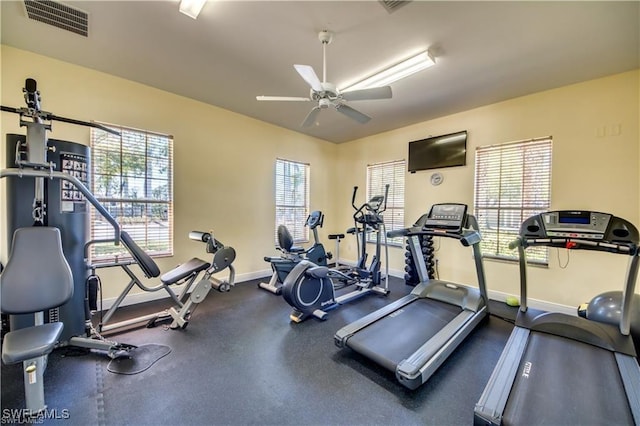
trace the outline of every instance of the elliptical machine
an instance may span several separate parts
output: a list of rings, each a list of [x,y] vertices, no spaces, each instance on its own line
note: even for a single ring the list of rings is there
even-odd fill
[[[358,207],[355,203],[358,187],[354,187],[351,204],[355,211],[353,215],[354,227],[346,231],[350,234],[353,233],[356,237],[359,256],[357,263],[354,267],[341,268],[340,271],[351,278],[351,281],[355,281],[360,282],[370,280],[374,286],[379,286],[382,278],[381,267],[381,249],[384,244],[385,250],[385,263],[386,267],[385,282],[385,287],[388,286],[388,249],[385,225],[382,213],[386,211],[389,186],[388,183],[385,187],[385,195],[375,195],[367,202]],[[367,263],[368,255],[366,246],[367,240],[367,234],[374,231],[376,236],[375,249],[375,254],[367,268]]]
[[[359,259],[356,266],[345,270],[331,269],[325,266],[318,266],[307,260],[300,261],[291,271],[284,281],[282,288],[283,298],[294,308],[289,318],[294,322],[300,322],[312,316],[322,320],[326,319],[327,311],[368,294],[375,293],[386,296],[389,292],[388,287],[388,249],[384,219],[382,214],[386,209],[386,203],[389,185],[386,185],[384,196],[376,195],[367,202],[358,207],[354,204],[358,188],[354,187],[352,199],[352,205],[355,211],[353,215],[355,226],[355,234],[358,239]],[[366,264],[367,258],[366,243],[367,232],[376,232],[376,252],[367,268]],[[334,280],[344,281],[345,286],[355,285],[355,289],[336,297]],[[385,260],[386,272],[382,277],[380,256],[382,244],[385,246]]]
[[[278,242],[276,249],[282,252],[282,255],[278,257],[264,257],[265,262],[270,262],[273,272],[269,283],[259,282],[258,287],[279,295],[284,281],[296,264],[305,259],[310,261],[317,265],[326,266],[327,260],[332,258],[332,254],[326,251],[319,239],[317,228],[323,226],[324,214],[320,211],[313,211],[307,218],[305,225],[313,232],[314,244],[306,250],[302,247],[294,246],[294,241],[291,234],[285,225],[279,225],[277,230]]]

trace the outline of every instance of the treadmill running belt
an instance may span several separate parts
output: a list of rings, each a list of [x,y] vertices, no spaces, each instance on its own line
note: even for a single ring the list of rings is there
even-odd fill
[[[505,409],[503,420],[503,425],[630,425],[634,423],[614,356],[612,352],[577,341],[539,332],[532,332],[519,366],[518,373]]]
[[[346,345],[390,370],[395,371],[398,364],[412,354],[461,312],[460,307],[435,300],[423,298],[414,301],[391,314],[377,321],[356,333],[346,341]]]

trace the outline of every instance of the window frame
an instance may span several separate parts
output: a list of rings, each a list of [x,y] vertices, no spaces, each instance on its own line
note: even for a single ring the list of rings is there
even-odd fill
[[[297,161],[280,158],[276,158],[274,170],[274,191],[275,217],[274,240],[277,246],[278,242],[277,230],[279,225],[285,225],[290,232],[294,240],[294,244],[305,243],[309,242],[309,229],[305,224],[310,212],[310,174],[311,176],[310,164]],[[284,193],[288,187],[290,191],[298,191],[296,182],[291,180],[296,178],[291,172],[299,172],[301,169],[303,174],[302,187],[302,197],[292,193],[290,198]],[[282,173],[279,173],[280,165],[282,166]],[[285,216],[290,216],[289,220]]]
[[[153,258],[169,257],[174,255],[173,227],[174,223],[174,173],[173,136],[156,132],[112,124],[100,123],[104,126],[120,133],[119,136],[91,127],[90,141],[91,151],[91,190],[98,201],[118,220],[122,231],[127,232],[146,253]],[[92,245],[89,254],[90,262],[101,263],[118,261],[120,259],[130,259],[131,255],[122,245],[118,246],[101,243]],[[110,225],[101,229],[98,222],[101,216],[92,208],[89,229],[91,240],[113,239],[113,231]],[[116,194],[108,194],[109,188],[102,190],[98,188],[100,177],[111,176],[121,188],[115,190]],[[123,160],[127,156],[140,158],[140,151],[144,152],[142,161],[143,165],[138,164],[135,170],[124,171]],[[137,188],[142,188],[143,196],[137,196],[137,192],[133,190],[134,196],[123,194],[129,179],[138,183]],[[127,210],[131,212],[131,218],[135,212],[140,212],[140,221],[128,220]],[[116,173],[106,173],[99,170],[111,167],[116,169]],[[153,156],[150,149],[157,149],[159,153]],[[98,147],[101,142],[112,146]],[[153,231],[150,226],[153,222],[157,225]],[[105,163],[114,158],[118,159],[110,164]],[[105,161],[98,161],[102,155]],[[102,250],[105,254],[97,254]],[[158,198],[154,198],[154,192]]]
[[[405,198],[406,176],[406,159],[402,159],[384,162],[368,164],[366,170],[366,202],[376,195],[384,195],[385,191],[384,186],[389,183],[389,193],[386,202],[386,209],[383,214],[386,232],[405,228]],[[389,238],[387,242],[389,246],[403,247],[404,242],[402,237],[396,238]],[[372,234],[367,234],[367,242],[375,244],[375,240]],[[401,181],[401,189],[395,185],[397,180]],[[381,178],[372,175],[378,173],[382,174]],[[379,179],[379,182],[374,182],[374,179]],[[389,176],[393,181],[389,182]]]
[[[508,243],[517,237],[520,226],[524,220],[531,216],[549,210],[551,203],[552,167],[553,153],[553,136],[548,136],[493,145],[476,147],[474,179],[474,214],[478,222],[483,239],[481,246],[484,258],[514,262],[518,262],[518,255],[516,251],[508,249]],[[547,247],[533,247],[528,249],[527,262],[534,265],[549,266],[549,255]],[[513,183],[519,183],[519,192],[504,195],[508,190],[512,191],[517,186]],[[497,188],[487,189],[490,179]]]

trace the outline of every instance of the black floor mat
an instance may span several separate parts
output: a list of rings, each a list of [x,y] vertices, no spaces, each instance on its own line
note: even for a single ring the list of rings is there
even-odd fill
[[[118,374],[133,375],[144,371],[151,367],[157,361],[170,353],[172,349],[168,346],[155,344],[145,344],[129,351],[131,357],[125,357],[113,359],[108,365],[107,370],[110,372]]]

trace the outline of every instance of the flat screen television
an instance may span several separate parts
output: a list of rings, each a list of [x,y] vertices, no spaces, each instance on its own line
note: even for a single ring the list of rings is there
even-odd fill
[[[458,132],[409,142],[408,165],[408,172],[415,173],[416,171],[466,165],[466,151],[467,131]]]

